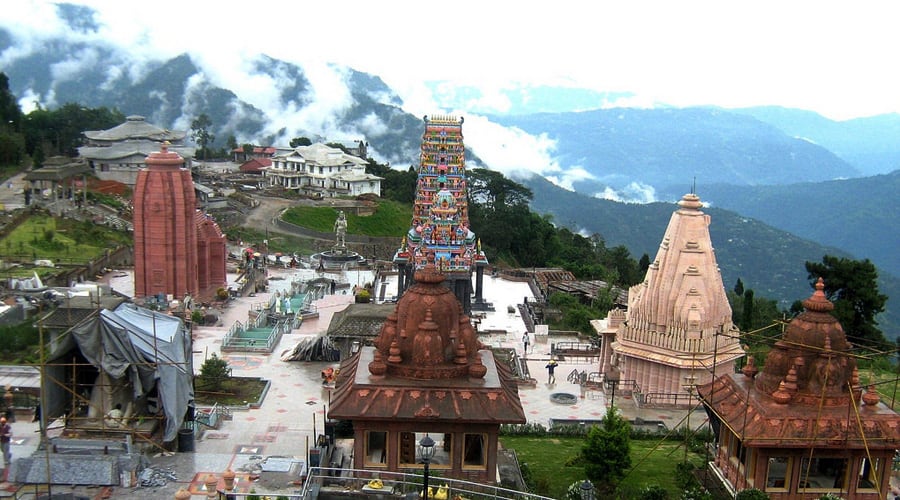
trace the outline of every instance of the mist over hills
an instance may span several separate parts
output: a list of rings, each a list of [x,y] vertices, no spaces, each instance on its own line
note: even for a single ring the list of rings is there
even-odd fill
[[[543,87],[517,90],[507,115],[480,116],[471,111],[454,112],[466,118],[467,164],[497,169],[534,189],[533,209],[553,215],[556,223],[583,232],[601,234],[609,246],[625,245],[636,258],[645,252],[653,257],[676,201],[697,182],[702,200],[712,202],[713,238],[726,286],[732,286],[738,276],[760,294],[788,303],[809,294],[803,261],[819,261],[825,253],[871,259],[883,270],[894,269],[897,229],[896,175],[866,179],[859,177],[889,168],[900,158],[900,114],[837,123],[810,112],[777,108],[722,109],[698,108],[560,110],[605,105],[621,96]],[[232,134],[241,143],[286,146],[292,137],[306,136],[316,140],[367,140],[372,157],[401,169],[417,162],[422,131],[421,117],[405,112],[401,98],[377,76],[334,65],[302,67],[260,54],[241,62],[239,78],[228,78],[187,53],[166,60],[138,57],[105,42],[51,38],[24,41],[0,26],[0,64],[22,106],[37,102],[50,109],[72,101],[90,107],[115,107],[127,115],[140,114],[156,125],[185,131],[200,112],[210,116],[219,147]],[[443,87],[442,94],[455,103],[477,96],[477,90]],[[503,150],[513,168],[500,169],[487,158],[498,158],[492,148]],[[72,30],[91,31],[81,11],[71,14]],[[791,221],[787,208],[807,209],[803,216]],[[886,284],[881,291],[895,298],[896,285]],[[811,200],[842,200],[817,206]],[[651,202],[644,205],[611,200]],[[550,112],[516,114],[539,109]]]
[[[518,127],[532,134],[545,134],[557,141],[556,150],[561,164],[582,166],[586,176],[563,186],[579,192],[612,199],[635,199],[620,194],[624,189],[644,190],[653,195],[636,201],[677,198],[696,179],[704,183],[726,183],[738,185],[788,184],[799,180],[818,181],[860,176],[859,170],[826,149],[808,141],[791,137],[773,126],[746,115],[710,108],[658,109],[632,109],[614,108],[571,113],[545,113],[521,116],[495,116],[491,118],[504,125]]]
[[[418,149],[421,119],[401,111],[399,98],[378,77],[335,66],[320,68],[313,74],[298,66],[262,55],[243,63],[249,88],[241,95],[217,85],[215,71],[199,66],[188,53],[166,60],[135,60],[111,45],[54,39],[42,40],[24,50],[7,30],[0,28],[0,57],[12,91],[26,110],[36,102],[50,109],[72,101],[89,107],[114,107],[126,114],[144,115],[152,124],[189,131],[191,121],[203,112],[213,121],[212,131],[222,145],[231,134],[240,142],[286,146],[292,137],[305,136],[315,139],[342,140],[366,139],[371,143],[373,153],[382,161],[408,163]]]

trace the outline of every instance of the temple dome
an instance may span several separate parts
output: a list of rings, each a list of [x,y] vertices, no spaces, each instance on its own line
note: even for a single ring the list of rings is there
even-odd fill
[[[401,297],[394,312],[388,316],[375,341],[375,345],[388,374],[411,378],[426,379],[467,377],[471,375],[470,366],[480,364],[476,356],[477,351],[484,346],[479,342],[468,316],[464,314],[461,304],[451,290],[443,285],[445,277],[435,267],[432,259],[427,265],[415,273],[415,283]],[[381,364],[374,369],[381,372]],[[375,374],[370,365],[370,373]]]
[[[796,385],[798,393],[793,402],[807,402],[811,404],[819,404],[824,394],[826,404],[845,404],[849,396],[848,381],[858,385],[858,381],[854,381],[853,373],[856,368],[856,361],[850,354],[852,346],[848,341],[840,323],[831,313],[834,306],[824,295],[824,282],[820,277],[810,298],[803,301],[805,310],[788,324],[780,340],[776,342],[766,358],[764,370],[756,379],[756,386],[763,392],[771,394],[777,390],[781,381],[785,380],[793,369],[796,373]],[[859,399],[862,390],[858,386],[853,387],[855,400]]]

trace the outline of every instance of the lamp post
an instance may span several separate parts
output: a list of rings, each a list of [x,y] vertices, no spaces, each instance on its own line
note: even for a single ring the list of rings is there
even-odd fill
[[[620,374],[617,367],[612,367],[608,376],[608,380],[609,386],[611,390],[611,397],[610,406],[614,406],[615,393],[619,380]]]
[[[595,500],[593,484],[589,480],[584,480],[579,486],[580,500]]]
[[[420,440],[419,445],[420,454],[424,465],[423,496],[426,499],[430,498],[429,497],[428,491],[429,469],[430,462],[435,452],[435,441],[426,434],[427,435]]]

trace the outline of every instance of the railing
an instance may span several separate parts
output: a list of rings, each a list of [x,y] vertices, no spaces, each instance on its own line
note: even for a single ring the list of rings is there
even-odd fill
[[[684,393],[660,393],[648,393],[643,395],[643,401],[645,405],[654,406],[682,406],[693,405],[699,402],[699,399],[696,395]]]
[[[223,345],[229,345],[229,343],[239,336],[241,332],[245,331],[246,329],[242,323],[238,320],[239,321],[235,321],[223,338]]]
[[[292,326],[292,320],[286,319],[282,319],[276,322],[267,336],[264,342],[260,339],[256,338],[245,338],[241,337],[242,333],[250,329],[261,329],[265,328],[268,321],[267,315],[261,312],[254,321],[249,325],[245,326],[238,321],[235,322],[223,338],[222,347],[222,351],[240,351],[271,352],[282,335],[290,333]]]
[[[592,359],[599,358],[601,350],[600,346],[593,343],[567,342],[551,343],[551,355],[559,357],[564,360],[567,357],[574,357]]]
[[[356,498],[366,494],[377,493],[400,496],[407,498],[419,498],[422,486],[422,475],[418,474],[352,469],[339,469],[314,467],[310,471],[302,491],[299,496],[288,497],[299,499],[332,498]],[[436,493],[440,490],[446,493],[446,499],[461,498],[468,500],[496,499],[552,500],[548,497],[508,489],[497,486],[441,477],[430,476],[429,489]],[[376,488],[369,482],[378,478],[382,487]],[[240,495],[233,498],[242,498]]]
[[[608,394],[619,394],[625,396],[631,396],[633,403],[639,407],[644,401],[644,396],[640,387],[635,380],[611,380],[606,378],[604,382],[605,389]]]

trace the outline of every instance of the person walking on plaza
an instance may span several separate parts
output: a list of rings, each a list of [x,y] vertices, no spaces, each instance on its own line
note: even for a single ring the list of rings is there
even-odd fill
[[[524,332],[523,339],[524,349],[523,353],[526,354],[528,353],[529,343],[530,339],[529,338],[528,332]]]
[[[10,449],[11,443],[12,430],[5,417],[0,417],[0,449],[2,451],[4,462],[4,468],[8,469],[11,463],[11,453]]]
[[[546,368],[548,371],[548,384],[555,384],[555,376],[554,371],[558,364],[554,357],[549,362],[546,366]]]

